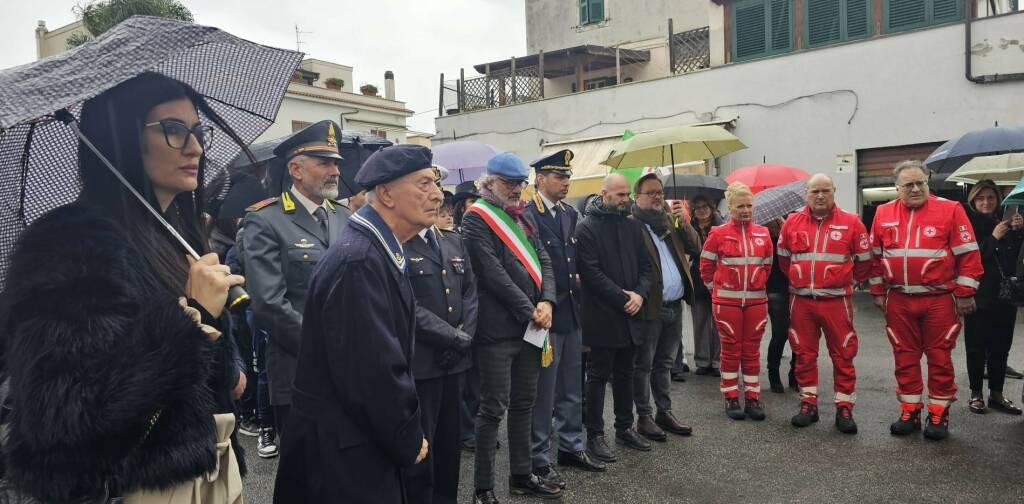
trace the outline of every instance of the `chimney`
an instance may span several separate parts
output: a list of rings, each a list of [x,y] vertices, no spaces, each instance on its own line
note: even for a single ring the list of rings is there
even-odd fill
[[[37,60],[43,59],[43,40],[48,32],[45,21],[43,20],[37,20],[37,28],[35,29],[35,33],[37,53]]]
[[[385,98],[389,100],[395,100],[395,85],[394,76],[393,72],[389,70],[385,72]]]

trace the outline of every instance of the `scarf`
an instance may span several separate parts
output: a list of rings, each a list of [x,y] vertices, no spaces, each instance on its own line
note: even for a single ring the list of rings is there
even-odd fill
[[[637,219],[651,228],[655,235],[664,241],[670,233],[670,225],[667,214],[663,210],[658,208],[646,209],[642,209],[637,205],[633,205],[632,210],[632,215]]]
[[[507,204],[491,190],[487,188],[481,188],[479,191],[481,197],[490,203],[500,208],[508,214],[528,238],[532,238],[536,237],[538,233],[538,229],[534,221],[525,213],[526,207],[525,201],[521,200],[515,204]]]

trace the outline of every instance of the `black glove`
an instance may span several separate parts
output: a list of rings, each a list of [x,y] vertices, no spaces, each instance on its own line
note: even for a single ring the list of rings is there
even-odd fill
[[[455,329],[454,337],[447,348],[457,352],[462,355],[466,354],[471,350],[473,340],[471,336],[460,329]]]
[[[454,367],[464,358],[464,355],[453,349],[449,348],[435,354],[436,361],[438,366],[442,371],[446,371]]]

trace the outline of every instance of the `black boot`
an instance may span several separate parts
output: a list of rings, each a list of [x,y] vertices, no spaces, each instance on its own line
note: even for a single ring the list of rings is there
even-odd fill
[[[853,417],[851,407],[843,404],[837,407],[836,412],[835,425],[840,432],[847,434],[856,434],[858,431],[857,425]]]
[[[740,405],[739,400],[737,397],[725,398],[727,416],[732,419],[737,420],[745,420],[746,414]]]
[[[791,418],[791,425],[798,427],[806,427],[818,421],[819,417],[817,405],[806,401],[801,401],[799,413]]]
[[[776,365],[775,367],[768,367],[768,375],[770,384],[770,388],[771,392],[776,393],[784,393],[786,388],[782,385],[779,369]]]
[[[949,436],[948,425],[948,417],[949,411],[948,407],[944,408],[940,406],[929,405],[927,415],[926,426],[923,433],[925,438],[932,440],[944,440]]]
[[[762,421],[767,417],[763,407],[758,399],[752,398],[746,398],[744,411],[747,416],[753,420],[758,421]]]
[[[900,436],[910,434],[921,429],[921,404],[901,403],[902,412],[900,418],[890,425],[891,434]]]

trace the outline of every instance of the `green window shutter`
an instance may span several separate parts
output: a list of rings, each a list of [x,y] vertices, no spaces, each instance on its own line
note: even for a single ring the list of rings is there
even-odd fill
[[[791,0],[769,0],[769,4],[771,19],[770,31],[771,41],[770,52],[784,52],[792,49],[792,24]]]
[[[591,23],[595,23],[600,22],[605,20],[603,7],[604,0],[590,0],[589,18]]]
[[[846,19],[845,23],[846,27],[846,39],[855,39],[867,37],[871,35],[871,16],[870,14],[871,0],[846,0]]]
[[[737,1],[734,5],[734,50],[736,60],[743,60],[767,54],[767,12],[765,0],[755,0],[753,1]]]
[[[929,24],[934,24],[947,22],[951,21],[962,20],[962,10],[963,4],[962,0],[932,0],[932,17]]]
[[[926,0],[888,0],[886,4],[887,6],[887,17],[886,26],[888,31],[899,31],[923,26],[927,23],[926,10]]]
[[[580,7],[579,5],[580,13],[580,24],[584,25],[589,23],[589,0],[580,0]]]
[[[807,36],[808,46],[813,47],[834,42],[841,40],[840,25],[840,0],[805,0],[807,21]]]

